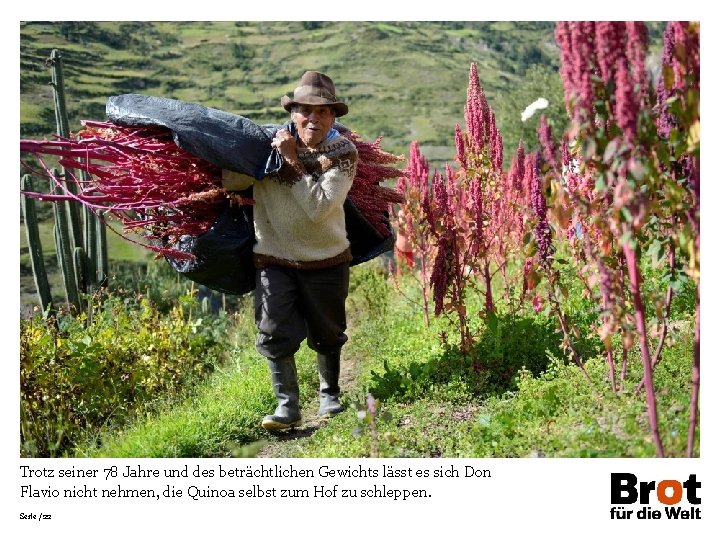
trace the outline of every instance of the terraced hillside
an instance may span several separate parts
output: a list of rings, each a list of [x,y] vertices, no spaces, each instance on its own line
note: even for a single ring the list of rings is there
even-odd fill
[[[386,149],[405,154],[411,140],[421,140],[423,151],[437,165],[453,157],[454,125],[462,122],[469,63],[478,62],[480,76],[509,150],[514,150],[520,136],[533,138],[534,125],[527,128],[520,123],[520,111],[541,93],[552,96],[550,112],[562,115],[560,80],[555,76],[559,58],[553,36],[554,23],[544,22],[58,22],[21,22],[21,136],[40,137],[51,135],[54,128],[49,72],[44,63],[54,47],[63,55],[71,125],[76,128],[82,118],[103,119],[106,99],[110,95],[131,92],[186,100],[240,114],[262,123],[278,121],[286,116],[279,104],[279,96],[289,92],[306,68],[328,72],[337,81],[338,93],[348,101],[351,112],[345,122],[368,139],[383,135]],[[535,73],[529,83],[527,73]]]

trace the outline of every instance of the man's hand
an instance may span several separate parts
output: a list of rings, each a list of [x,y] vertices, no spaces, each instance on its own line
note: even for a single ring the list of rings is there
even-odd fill
[[[292,162],[297,162],[297,149],[295,140],[288,130],[282,129],[277,131],[271,143],[271,146],[276,147],[285,160]]]
[[[297,174],[302,175],[307,174],[302,163],[298,158],[297,153],[297,147],[295,139],[289,131],[281,128],[275,135],[271,143],[272,146],[278,149],[286,164],[288,166]]]

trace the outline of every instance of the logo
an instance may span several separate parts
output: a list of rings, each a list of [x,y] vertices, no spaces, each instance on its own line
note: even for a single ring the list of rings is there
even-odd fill
[[[610,500],[611,504],[610,519],[701,519],[701,515],[699,490],[701,486],[701,482],[697,478],[696,474],[690,474],[686,480],[670,479],[643,481],[639,481],[637,475],[630,473],[611,473],[611,483]],[[630,508],[621,505],[649,505],[657,502],[664,506],[662,510],[649,506],[643,506]]]

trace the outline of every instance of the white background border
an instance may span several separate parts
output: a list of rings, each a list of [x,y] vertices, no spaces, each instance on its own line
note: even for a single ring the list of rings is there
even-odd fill
[[[223,532],[242,539],[254,533],[295,538],[335,537],[350,538],[428,538],[501,536],[514,539],[531,533],[534,538],[629,537],[677,538],[680,534],[707,539],[711,530],[717,530],[717,474],[709,468],[712,456],[717,456],[717,357],[717,269],[718,164],[708,159],[702,162],[703,194],[703,240],[702,325],[706,332],[702,344],[702,457],[695,459],[557,459],[427,460],[248,460],[255,467],[275,461],[306,468],[354,466],[374,467],[448,468],[451,464],[461,471],[466,464],[491,469],[493,479],[453,478],[433,480],[363,479],[352,481],[314,478],[307,486],[340,484],[360,489],[384,483],[399,489],[428,489],[433,498],[404,501],[367,499],[352,505],[340,500],[265,500],[237,499],[142,503],[129,499],[66,500],[34,502],[20,498],[20,465],[30,465],[34,468],[99,468],[137,464],[150,468],[238,466],[238,461],[212,460],[26,460],[18,458],[18,303],[14,291],[19,263],[9,256],[11,269],[4,270],[11,292],[2,309],[2,365],[3,427],[0,483],[3,501],[0,511],[3,529],[22,534],[22,538],[127,538],[129,533],[141,538],[194,538]],[[11,253],[18,253],[17,147],[19,116],[19,20],[528,20],[591,19],[701,20],[702,90],[703,140],[713,152],[717,141],[717,70],[707,51],[718,51],[718,27],[698,1],[640,3],[609,1],[585,7],[582,2],[460,2],[443,0],[428,8],[389,2],[366,1],[338,10],[338,3],[303,4],[285,1],[250,7],[246,3],[205,1],[190,9],[162,2],[34,2],[25,6],[9,5],[2,21],[5,120],[2,149],[7,175],[2,184],[4,231],[9,231]],[[611,472],[634,472],[641,480],[682,479],[694,472],[702,482],[702,521],[663,521],[610,521],[609,482]],[[53,513],[52,522],[20,522],[19,512]],[[302,481],[294,480],[285,487],[303,487]],[[168,482],[162,478],[154,482],[161,490]],[[269,484],[268,479],[248,483]],[[39,487],[50,482],[31,482]]]

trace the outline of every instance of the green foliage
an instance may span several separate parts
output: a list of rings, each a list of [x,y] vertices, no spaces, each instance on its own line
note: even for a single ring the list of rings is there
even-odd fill
[[[213,370],[217,359],[221,354],[227,321],[219,318],[189,318],[180,306],[163,316],[146,297],[138,294],[135,298],[99,297],[94,299],[92,323],[87,325],[84,314],[79,317],[59,315],[57,328],[37,316],[21,322],[21,454],[27,456],[60,456],[70,453],[79,436],[105,425],[121,425],[136,411],[147,407],[162,396],[167,398]]]
[[[493,326],[485,328],[472,351],[464,355],[456,346],[451,346],[438,355],[416,359],[415,355],[408,356],[414,360],[397,364],[385,357],[381,370],[372,370],[368,385],[369,391],[381,399],[392,398],[398,400],[415,400],[438,388],[444,388],[446,400],[461,401],[471,396],[476,398],[493,393],[500,393],[514,387],[517,374],[524,370],[536,375],[544,371],[553,355],[561,356],[561,335],[557,332],[554,322],[542,316],[535,317],[499,317]]]
[[[525,72],[534,62],[557,67],[558,55],[553,43],[552,22],[364,22],[360,21],[246,22],[60,22],[21,22],[20,30],[22,136],[46,136],[54,131],[51,103],[47,99],[47,69],[44,62],[53,46],[63,52],[67,93],[74,98],[68,105],[71,131],[79,129],[79,119],[103,119],[104,103],[109,95],[133,92],[191,101],[241,114],[262,123],[281,121],[287,116],[278,103],[281,95],[291,91],[303,70],[312,68],[331,73],[338,86],[338,92],[350,103],[349,127],[371,140],[383,135],[385,148],[401,155],[421,128],[424,144],[434,146],[438,168],[454,157],[453,129],[456,122],[462,122],[466,82],[455,74],[465,72],[472,61],[482,61],[482,82],[495,109],[510,89],[521,84]],[[236,94],[236,88],[247,90]]]
[[[390,399],[383,401],[383,410],[391,415],[391,421],[377,424],[377,454],[383,457],[651,457],[656,453],[648,434],[647,405],[643,394],[634,391],[642,369],[636,352],[631,356],[629,374],[622,392],[598,395],[576,366],[552,357],[547,369],[538,377],[522,369],[516,378],[517,390],[500,394],[484,394],[481,398],[465,395],[464,401],[452,386],[436,386],[433,391],[401,401]],[[692,340],[690,333],[684,333],[677,345],[668,349],[662,363],[654,370],[659,401],[660,425],[668,456],[684,456],[690,395],[685,383],[689,375]],[[359,437],[352,435],[356,421],[351,413],[337,417],[285,457],[362,457],[370,455],[369,434]],[[586,367],[596,386],[607,386],[607,368],[603,358],[590,359]]]
[[[494,326],[485,328],[477,342],[473,355],[475,369],[487,374],[489,383],[501,390],[511,388],[516,376],[522,369],[536,376],[543,372],[548,366],[551,356],[562,356],[560,345],[562,337],[558,331],[554,321],[541,315],[535,317],[499,316]]]
[[[377,258],[366,263],[351,268],[351,276],[349,288],[348,310],[362,312],[367,316],[383,318],[387,313],[390,289],[388,281],[387,270]]]
[[[694,315],[696,308],[696,301],[697,285],[692,281],[688,279],[678,279],[673,281],[674,297],[671,307],[670,315],[672,319],[679,319]]]
[[[454,349],[437,356],[416,360],[412,360],[408,363],[391,363],[385,358],[381,371],[371,370],[368,386],[370,392],[377,397],[397,401],[413,401],[442,388],[447,399],[462,401],[472,396],[478,396],[487,391],[488,373],[479,370],[471,355],[465,355]]]
[[[527,154],[540,148],[537,132],[541,115],[545,115],[555,137],[558,138],[564,131],[568,123],[568,119],[564,102],[564,92],[561,80],[556,66],[545,64],[532,64],[525,72],[519,84],[514,85],[504,94],[499,104],[492,103],[498,119],[498,124],[502,126],[502,131],[506,168],[509,167],[511,159],[516,153],[520,141],[522,141]],[[533,116],[523,122],[520,117],[525,108],[540,97],[547,99],[549,103],[547,108],[536,112]]]
[[[642,369],[634,353],[624,391],[617,394],[607,393],[598,395],[575,367],[555,360],[541,377],[534,377],[525,370],[519,378],[517,392],[488,400],[469,431],[463,435],[457,446],[461,454],[485,457],[649,457],[655,456],[655,448],[648,435],[647,407],[644,395],[634,390]],[[688,427],[689,393],[683,381],[689,379],[690,363],[686,361],[693,343],[687,334],[683,342],[667,351],[667,356],[655,370],[660,425],[668,456],[682,456]],[[607,367],[601,357],[587,362],[586,367],[597,386],[607,386]]]
[[[648,249],[647,256],[642,259],[641,269],[645,279],[642,289],[644,295],[651,299],[646,308],[646,315],[648,319],[659,319],[664,310],[665,295],[668,286],[672,287],[673,295],[671,307],[671,319],[681,319],[694,316],[697,286],[682,269],[687,265],[687,260],[680,255],[675,271],[671,271],[667,264],[666,242],[660,242],[656,240]]]

